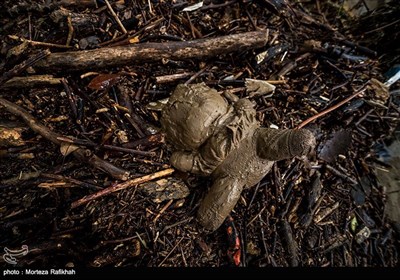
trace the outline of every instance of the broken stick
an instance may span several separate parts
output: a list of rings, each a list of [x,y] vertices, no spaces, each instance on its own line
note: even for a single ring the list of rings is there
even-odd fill
[[[61,135],[52,131],[42,124],[37,120],[28,112],[24,109],[17,105],[5,99],[0,97],[0,105],[4,106],[7,111],[22,118],[33,131],[39,134],[48,140],[59,145],[61,144],[61,141],[56,138],[61,137]],[[94,167],[107,173],[113,177],[117,179],[123,180],[127,180],[129,175],[129,171],[117,167],[93,154],[90,150],[81,148],[79,148],[72,152],[79,160],[86,162],[90,164]]]
[[[162,170],[155,173],[132,179],[128,181],[118,184],[113,185],[107,188],[92,194],[85,196],[79,200],[75,201],[71,204],[71,209],[75,208],[91,201],[98,198],[112,193],[118,191],[149,181],[162,177],[169,175],[175,171],[173,168],[167,168],[169,169]]]
[[[60,85],[61,83],[61,78],[56,78],[51,75],[32,75],[34,76],[20,77],[16,77],[12,78],[0,86],[2,88],[30,88],[34,87],[43,86]]]
[[[233,52],[261,48],[267,44],[268,38],[268,31],[256,31],[213,38],[200,39],[191,41],[177,42],[149,43],[134,44],[126,46],[111,47],[89,50],[71,52],[53,53],[46,58],[36,64],[35,68],[44,70],[61,71],[71,71],[84,70],[103,69],[109,67],[132,65],[138,62],[146,62],[159,61],[163,59],[182,60],[195,58],[200,59],[212,57]]]

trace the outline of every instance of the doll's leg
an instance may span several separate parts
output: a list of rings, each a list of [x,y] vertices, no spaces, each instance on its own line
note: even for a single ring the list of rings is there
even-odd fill
[[[220,227],[220,226],[233,209],[237,202],[243,189],[243,183],[236,179],[234,179],[228,176],[224,176],[226,177],[216,178],[214,181],[212,186],[201,203],[200,207],[198,211],[197,217],[201,225],[208,230],[213,231]]]

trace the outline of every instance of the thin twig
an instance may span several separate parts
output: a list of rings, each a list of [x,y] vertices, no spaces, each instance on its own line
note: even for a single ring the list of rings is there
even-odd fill
[[[399,21],[400,23],[400,19],[399,19],[395,20],[395,21],[385,25],[379,27],[369,31],[365,32],[364,35],[366,35],[374,32],[379,31],[383,29],[398,23]]]
[[[85,196],[82,198],[72,203],[71,206],[72,209],[87,203],[91,201],[104,196],[112,193],[118,191],[149,181],[162,177],[169,175],[175,171],[172,167],[168,169],[162,170],[155,173],[132,179],[128,181],[118,184],[113,185],[107,188],[95,193]]]
[[[156,155],[156,153],[154,152],[137,150],[124,147],[120,147],[112,145],[106,145],[108,144],[100,145],[86,140],[74,139],[73,139],[61,136],[63,137],[57,137],[57,139],[63,142],[78,145],[94,147],[110,150],[123,152],[140,155],[145,156],[149,156],[151,157]]]
[[[195,73],[192,72],[182,72],[184,73],[179,73],[167,75],[155,77],[155,81],[159,84],[177,82],[175,81],[180,80],[189,77]]]
[[[31,57],[19,64],[15,66],[10,70],[3,74],[0,78],[0,86],[2,85],[12,78],[18,75],[23,71],[37,62],[50,54],[50,50],[42,50],[37,54]]]
[[[109,145],[106,144],[99,147],[102,148],[110,150],[118,151],[123,152],[140,155],[145,156],[149,156],[151,157],[156,155],[156,153],[154,152],[137,150],[128,148],[121,147],[110,145]]]
[[[326,164],[326,168],[335,175],[349,182],[354,185],[356,185],[358,184],[357,180],[356,180],[347,174],[343,174],[343,173],[336,169],[332,166],[328,164]]]
[[[168,258],[176,248],[181,242],[184,238],[184,236],[181,237],[181,238],[172,249],[163,260],[158,266],[159,267],[163,266],[162,265]]]
[[[130,40],[135,38],[136,37],[137,37],[145,31],[148,31],[156,26],[166,19],[162,18],[164,17],[161,17],[152,22],[151,20],[147,25],[146,25],[136,32],[132,33],[134,32],[131,31],[126,34],[122,34],[122,35],[112,39],[108,41],[103,42],[99,44],[100,47],[109,46],[118,46],[125,45],[129,44]],[[125,37],[130,36],[127,38]]]
[[[121,30],[125,35],[127,32],[126,28],[124,26],[115,12],[110,4],[108,0],[104,0],[106,4],[112,15],[116,21],[119,26],[120,26]]]
[[[182,224],[189,223],[192,219],[193,221],[193,217],[188,217],[190,218],[187,218],[176,223],[169,225],[165,226],[163,230],[161,231],[160,235],[161,235],[168,230]]]
[[[197,72],[187,80],[184,84],[187,85],[194,81],[194,80],[202,74],[207,70],[208,70],[209,67],[207,66]]]
[[[72,24],[72,20],[71,13],[69,13],[67,17],[68,29],[68,34],[66,44],[66,46],[70,46],[71,40],[72,42],[72,38],[74,31],[74,29]]]
[[[181,254],[184,265],[186,268],[188,266],[184,253],[182,247],[180,247]]]
[[[337,104],[315,115],[304,121],[295,128],[298,129],[299,129],[305,126],[318,118],[323,116],[333,111],[342,106],[354,98],[358,96],[361,96],[362,94],[365,90],[366,85],[364,85],[361,89],[356,91],[355,93],[343,100]]]
[[[68,49],[73,47],[65,45],[50,43],[35,41],[27,39],[13,35],[8,35],[9,37],[10,38],[14,40],[19,40],[23,42],[28,42],[30,45],[35,46],[41,46],[48,47],[59,48]]]
[[[159,219],[163,212],[165,212],[172,203],[173,201],[173,199],[172,199],[170,200],[169,200],[167,204],[164,206],[153,220],[153,224],[154,223]]]
[[[62,175],[46,173],[42,173],[41,176],[48,178],[55,179],[62,181],[65,181],[69,183],[75,184],[79,186],[96,189],[102,189],[102,188],[96,185],[82,181],[73,178],[62,176]]]

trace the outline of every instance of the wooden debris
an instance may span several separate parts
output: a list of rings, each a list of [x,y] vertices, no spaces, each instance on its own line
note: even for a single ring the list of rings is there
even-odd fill
[[[4,106],[7,111],[20,117],[24,120],[31,129],[53,143],[60,144],[60,141],[56,138],[61,136],[60,135],[52,131],[43,125],[39,122],[30,114],[25,110],[17,105],[6,100],[0,97],[0,105]],[[107,162],[93,154],[89,150],[85,150],[80,148],[74,151],[73,154],[79,159],[90,164],[94,167],[103,171],[118,179],[126,180],[129,174],[129,172],[119,168]]]
[[[332,205],[328,207],[325,209],[319,211],[314,218],[314,222],[318,224],[320,222],[325,218],[328,216],[338,208],[340,204],[338,203],[340,202],[337,202]]]
[[[396,158],[388,162],[391,146],[399,136],[400,104],[398,46],[400,25],[398,1],[392,1],[357,18],[351,18],[340,1],[308,1],[272,0],[192,1],[108,0],[111,10],[103,0],[12,1],[4,0],[0,18],[1,59],[0,97],[24,109],[51,132],[56,132],[57,145],[64,145],[66,156],[72,145],[79,148],[73,153],[78,160],[64,156],[46,139],[54,134],[39,135],[23,122],[19,125],[20,114],[11,114],[0,104],[0,122],[16,123],[25,130],[20,133],[23,145],[0,148],[0,210],[1,246],[14,251],[28,245],[29,254],[17,258],[18,266],[47,266],[68,268],[85,266],[108,267],[181,266],[196,267],[224,266],[279,267],[294,265],[305,267],[398,267],[399,244],[398,193],[395,178],[397,166]],[[155,186],[159,178],[114,192],[82,207],[71,209],[71,202],[121,184],[118,178],[137,179],[168,169],[172,148],[159,127],[162,103],[179,83],[193,84],[202,81],[232,103],[241,98],[250,99],[257,111],[256,118],[265,128],[293,128],[301,124],[312,131],[317,140],[316,153],[307,158],[276,162],[272,174],[265,176],[257,186],[243,191],[239,202],[231,213],[237,234],[230,245],[224,228],[208,235],[198,223],[195,214],[210,184],[211,179],[177,171],[162,180],[176,180],[190,188],[190,194],[182,199],[172,197],[169,192],[178,193],[173,186],[153,197],[142,190],[146,184]],[[275,87],[273,93],[260,94],[246,90],[247,79],[267,82]],[[372,1],[347,0],[355,10],[365,7]],[[349,138],[339,133],[335,142],[329,136],[344,130],[351,134],[351,145],[344,147]],[[391,179],[389,185],[375,178],[377,174]],[[97,171],[87,160],[99,167],[105,165],[106,172]],[[236,259],[229,260],[227,248],[231,248]],[[152,199],[165,199],[161,205]],[[238,240],[241,250],[234,250]],[[229,44],[219,45],[228,38]]]
[[[47,71],[70,71],[102,69],[109,67],[129,65],[134,62],[150,62],[159,61],[162,59],[181,60],[190,59],[203,59],[217,56],[218,55],[264,47],[267,42],[266,31],[256,31],[240,34],[228,35],[217,38],[201,39],[185,42],[149,43],[135,44],[130,46],[116,47],[110,47],[92,50],[58,53],[53,53],[46,59],[35,66],[39,69],[47,69]]]
[[[109,194],[118,191],[152,180],[172,174],[175,170],[171,168],[169,168],[152,174],[129,180],[123,183],[117,184],[90,195],[84,197],[76,201],[71,204],[71,208],[75,208],[91,201],[98,198]]]
[[[29,67],[33,65],[42,59],[50,54],[50,50],[43,50],[36,54],[37,55],[32,56],[23,62],[15,66],[10,70],[4,73],[3,74],[0,78],[0,86],[1,86],[6,82],[12,78],[18,75]]]
[[[60,85],[61,83],[61,78],[56,78],[52,76],[54,75],[32,75],[34,76],[20,77],[16,77],[12,78],[2,85],[1,88],[28,88],[44,86],[49,86]]]

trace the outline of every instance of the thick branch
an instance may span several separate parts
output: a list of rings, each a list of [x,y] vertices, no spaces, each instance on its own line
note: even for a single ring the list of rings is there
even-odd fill
[[[196,58],[201,59],[237,51],[241,51],[264,47],[269,39],[266,31],[255,31],[219,37],[180,42],[148,43],[135,44],[126,46],[111,47],[89,50],[71,52],[53,53],[46,58],[36,64],[35,68],[56,70],[57,71],[67,71],[97,69],[102,69],[109,67],[129,65],[133,65],[139,62],[144,62],[159,61],[163,59],[182,60]]]

